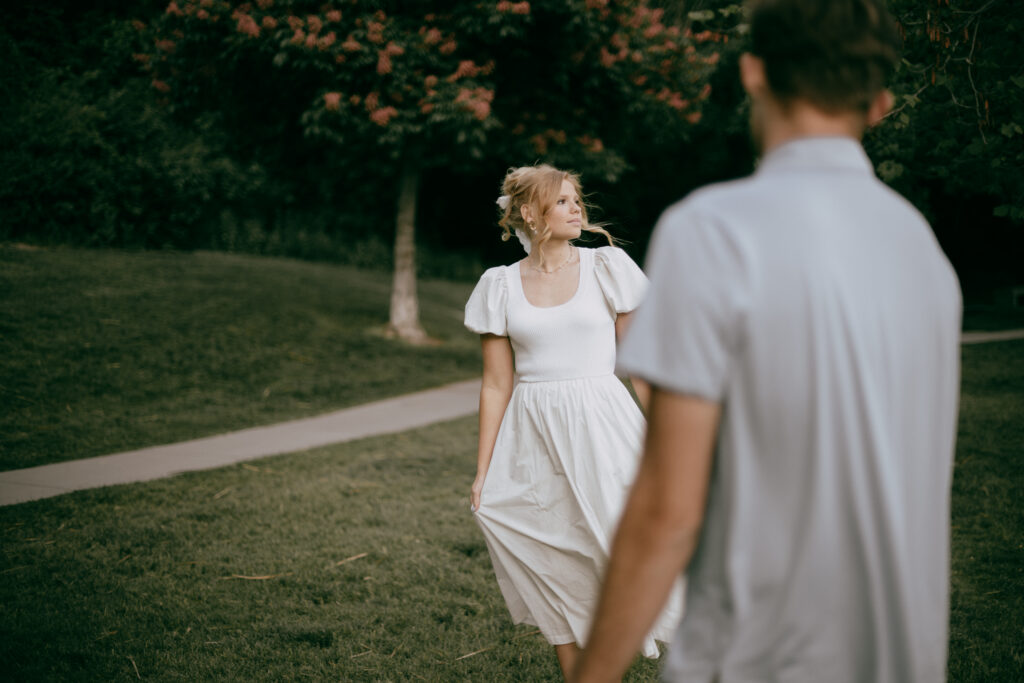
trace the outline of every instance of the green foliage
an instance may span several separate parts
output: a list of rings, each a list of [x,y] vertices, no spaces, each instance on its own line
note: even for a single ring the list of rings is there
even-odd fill
[[[904,40],[904,56],[893,86],[897,103],[888,121],[868,138],[869,148],[879,167],[880,175],[935,218],[943,196],[984,197],[993,216],[1024,224],[1024,63],[1020,58],[1019,35],[1024,28],[1024,8],[1019,3],[972,0],[932,0],[927,3],[893,0],[890,6],[899,20]]]
[[[149,87],[138,79],[112,79],[112,72],[93,68],[78,74],[68,68],[44,66],[31,56],[32,43],[1,40],[7,50],[5,62],[15,75],[7,81],[8,95],[0,111],[0,172],[6,180],[0,190],[0,239],[20,239],[32,242],[151,247],[193,247],[202,241],[206,228],[224,206],[239,202],[259,188],[263,179],[259,167],[246,167],[226,157],[217,129],[208,118],[186,127],[175,123],[153,103]],[[120,21],[97,27],[93,41],[103,40],[108,61],[125,51],[126,28]]]
[[[399,159],[419,167],[471,165],[490,155],[516,159],[544,158],[614,180],[625,170],[632,145],[675,139],[700,118],[700,105],[709,93],[704,81],[718,58],[711,31],[694,35],[678,24],[665,25],[662,10],[650,9],[644,0],[608,0],[471,3],[384,3],[359,1],[327,5],[309,0],[282,0],[240,4],[190,1],[172,4],[148,29],[155,39],[144,60],[153,75],[153,85],[173,107],[183,111],[217,110],[233,121],[244,110],[250,120],[241,128],[251,135],[259,127],[286,129],[297,120],[306,136],[333,142],[331,157],[363,155]],[[255,73],[263,87],[252,87]]]
[[[390,289],[387,273],[291,261],[210,253],[134,252],[70,249],[22,249],[0,246],[0,433],[0,469],[12,469],[132,449],[290,419],[468,378],[479,372],[479,341],[461,326],[461,311],[472,285],[427,280],[421,283],[423,324],[443,345],[418,350],[381,337]]]

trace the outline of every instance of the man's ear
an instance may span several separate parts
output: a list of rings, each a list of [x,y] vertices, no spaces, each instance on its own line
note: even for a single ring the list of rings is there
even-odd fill
[[[739,60],[740,79],[745,91],[752,97],[759,99],[767,88],[767,79],[765,71],[764,61],[760,58],[750,53],[742,53]]]
[[[877,94],[870,105],[867,115],[867,125],[870,127],[880,122],[892,109],[894,102],[894,97],[891,91],[884,89]]]

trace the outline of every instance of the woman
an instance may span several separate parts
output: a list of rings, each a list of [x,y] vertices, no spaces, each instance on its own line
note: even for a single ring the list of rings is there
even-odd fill
[[[638,461],[644,427],[643,414],[614,372],[616,341],[642,297],[647,279],[625,252],[613,246],[590,249],[571,244],[584,230],[610,237],[604,229],[588,224],[578,177],[546,165],[513,169],[505,177],[499,202],[504,239],[515,233],[528,255],[510,266],[491,268],[484,273],[466,305],[465,326],[482,336],[483,365],[477,474],[471,489],[471,506],[486,541],[500,588],[515,622],[536,625],[555,648],[563,674],[568,675],[588,631],[614,530]],[[668,641],[681,615],[682,587],[677,585],[668,606],[644,644],[643,653],[652,658],[659,654],[653,639]],[[633,385],[642,403],[646,401],[648,387],[638,382]]]

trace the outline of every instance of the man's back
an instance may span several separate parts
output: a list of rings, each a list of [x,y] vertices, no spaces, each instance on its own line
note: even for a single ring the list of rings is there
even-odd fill
[[[705,526],[691,569],[687,613],[668,666],[683,680],[876,681],[931,681],[943,677],[946,644],[949,496],[958,384],[960,297],[956,278],[926,223],[912,207],[877,181],[858,143],[844,137],[794,140],[771,153],[753,178],[704,189],[667,213],[650,257],[652,279],[666,278],[704,311],[677,311],[680,327],[661,334],[679,347],[671,367],[643,368],[634,351],[630,368],[670,389],[724,402]],[[725,349],[726,359],[706,350],[716,345]],[[650,308],[664,310],[671,302],[650,302]]]

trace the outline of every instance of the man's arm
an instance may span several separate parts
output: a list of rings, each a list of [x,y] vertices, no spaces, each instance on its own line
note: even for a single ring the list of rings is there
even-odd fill
[[[661,611],[674,582],[689,562],[698,540],[703,521],[720,412],[719,404],[695,397],[676,394],[653,387],[649,411],[648,431],[644,455],[615,537],[595,619],[584,651],[570,680],[579,683],[620,680]]]

